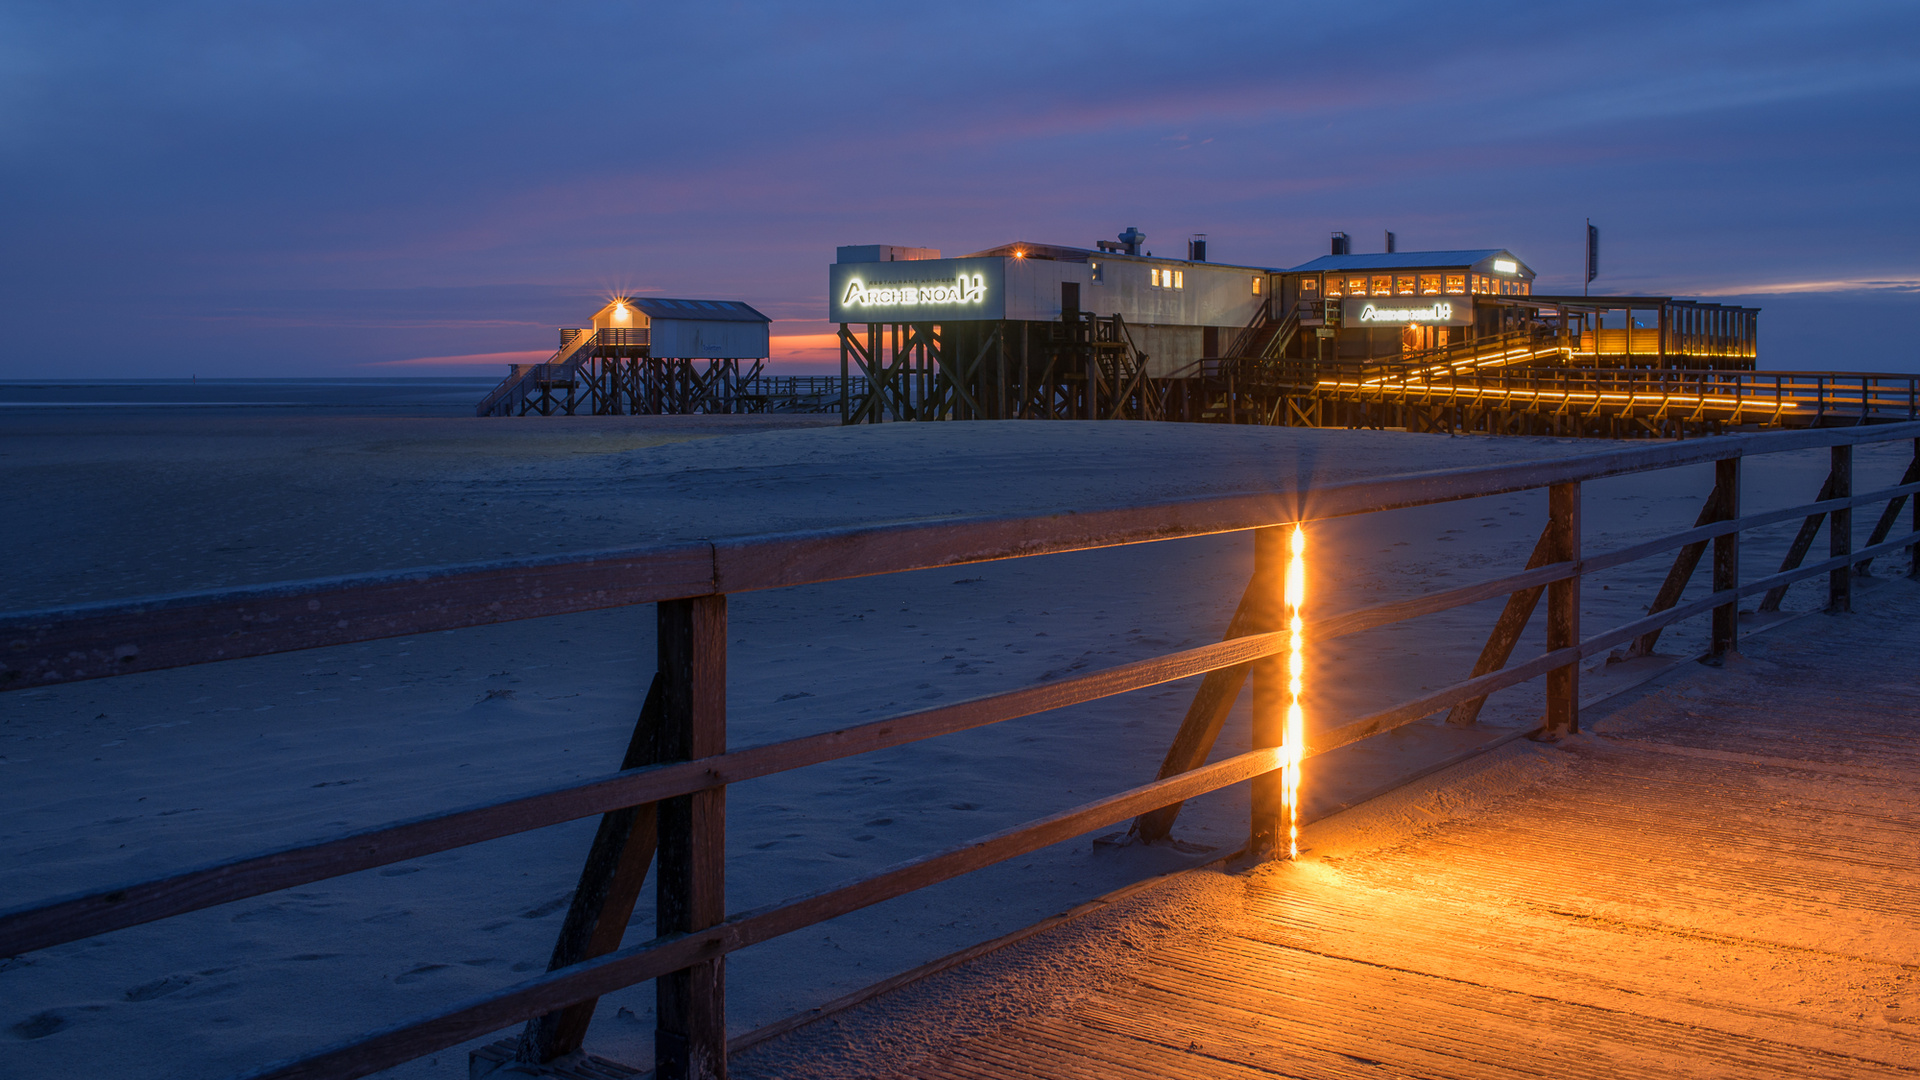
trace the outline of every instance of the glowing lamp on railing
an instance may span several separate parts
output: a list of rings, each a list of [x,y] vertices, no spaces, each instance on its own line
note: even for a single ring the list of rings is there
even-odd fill
[[[1304,627],[1301,611],[1304,604],[1305,578],[1304,559],[1305,537],[1301,527],[1297,524],[1290,535],[1290,556],[1285,575],[1284,600],[1289,615],[1288,702],[1282,745],[1283,770],[1282,779],[1283,804],[1288,816],[1289,858],[1298,856],[1299,793],[1304,752],[1304,717],[1301,703],[1304,674]]]

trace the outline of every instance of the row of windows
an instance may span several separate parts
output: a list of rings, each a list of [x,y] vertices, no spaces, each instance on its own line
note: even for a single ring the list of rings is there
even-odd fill
[[[1184,271],[1180,269],[1150,267],[1150,279],[1152,287],[1157,288],[1184,289]],[[1096,284],[1104,281],[1103,265],[1098,262],[1089,262],[1090,279]],[[1263,290],[1263,275],[1251,275],[1251,293],[1256,296],[1261,295]]]
[[[1492,295],[1530,295],[1530,285],[1525,282],[1507,280],[1483,275],[1451,274],[1394,274],[1364,276],[1326,277],[1324,294],[1329,297],[1356,296],[1464,295],[1469,293]],[[1320,280],[1314,277],[1304,277],[1300,285],[1302,297],[1310,299],[1319,294]]]

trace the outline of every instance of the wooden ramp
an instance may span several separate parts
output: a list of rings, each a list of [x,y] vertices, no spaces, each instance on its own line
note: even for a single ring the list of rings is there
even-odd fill
[[[1066,992],[990,1028],[920,1045],[911,1055],[821,1065],[825,1073],[984,1078],[1357,1077],[1851,1077],[1920,1075],[1920,625],[1920,584],[1884,581],[1852,616],[1814,616],[1750,643],[1746,658],[1681,674],[1609,714],[1587,717],[1589,732],[1555,747],[1512,744],[1498,761],[1435,778],[1391,808],[1363,808],[1313,827],[1301,862],[1202,875],[1232,899],[1224,914],[1191,915],[1186,900],[1147,894],[1113,915],[1124,923],[1185,926],[1092,988]],[[1004,975],[961,970],[922,1010],[921,1025],[947,1025],[1004,990]],[[842,1013],[831,1041],[841,1047],[885,1043],[916,1021],[884,1010]],[[779,1067],[799,1075],[816,1053],[799,1033]],[[738,1060],[740,1075],[757,1075],[752,1051]],[[1050,949],[1043,936],[1008,951]]]

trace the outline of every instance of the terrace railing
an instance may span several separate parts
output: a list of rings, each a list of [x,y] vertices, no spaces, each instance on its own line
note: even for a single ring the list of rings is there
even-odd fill
[[[1300,366],[1291,376],[1303,390],[1310,383],[1315,393],[1347,400],[1383,403],[1416,403],[1428,406],[1490,406],[1599,416],[1619,414],[1673,416],[1732,424],[1756,423],[1772,426],[1822,426],[1920,420],[1920,375],[1881,373],[1524,367],[1460,370],[1329,364]]]
[[[1250,853],[1267,855],[1280,834],[1278,687],[1286,680],[1278,582],[1284,525],[1546,488],[1549,514],[1527,569],[1485,582],[1315,618],[1305,633],[1315,643],[1505,595],[1507,604],[1469,678],[1368,716],[1342,718],[1307,735],[1306,756],[1317,755],[1444,711],[1466,723],[1490,693],[1546,676],[1545,736],[1579,730],[1579,661],[1624,645],[1646,650],[1676,620],[1711,614],[1710,660],[1737,647],[1739,599],[1763,593],[1771,605],[1792,582],[1824,576],[1830,610],[1850,609],[1853,578],[1873,559],[1920,545],[1920,499],[1911,526],[1895,535],[1902,508],[1920,488],[1920,454],[1897,485],[1855,494],[1852,455],[1857,446],[1920,438],[1920,423],[1693,440],[1543,461],[1069,513],[914,522],[327,579],[2,615],[6,690],[647,602],[658,605],[658,669],[629,758],[618,772],[466,807],[0,911],[0,956],[16,955],[233,901],[595,815],[602,821],[547,973],[248,1073],[253,1078],[354,1078],[526,1021],[520,1057],[541,1062],[578,1048],[597,997],[646,979],[662,980],[656,1061],[660,1077],[720,1076],[727,1052],[721,970],[728,953],[1130,818],[1142,839],[1164,837],[1182,800],[1253,780]],[[727,595],[858,577],[1245,530],[1255,532],[1255,572],[1224,641],[1016,690],[780,742],[729,749],[725,690]],[[727,785],[1196,676],[1205,676],[1156,780],[833,887],[742,913],[724,911],[724,809]],[[1693,528],[1600,554],[1582,550],[1581,489],[1586,481],[1712,462],[1717,480]],[[1581,579],[1606,568],[1673,552],[1675,561],[1645,617],[1592,634],[1581,628]],[[1813,503],[1743,515],[1739,487],[1746,457],[1828,448],[1830,475]],[[1776,574],[1742,581],[1738,553],[1743,531],[1798,518],[1803,525]],[[1247,678],[1254,679],[1254,743],[1249,750],[1206,765],[1228,707]],[[635,895],[656,853],[661,894],[658,937],[620,948]],[[1545,592],[1547,651],[1510,664],[1518,638]],[[1684,588],[1710,545],[1710,592],[1682,603]],[[1886,504],[1864,545],[1854,545],[1853,511]],[[1828,559],[1804,562],[1823,521],[1829,530]]]

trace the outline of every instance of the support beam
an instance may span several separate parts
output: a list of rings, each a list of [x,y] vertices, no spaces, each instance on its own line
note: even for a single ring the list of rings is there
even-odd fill
[[[1738,650],[1739,624],[1738,600],[1733,600],[1714,609],[1708,662],[1716,665]],[[1712,589],[1715,594],[1737,590],[1739,583],[1739,532],[1733,532],[1714,539]],[[1720,507],[1721,520],[1734,520],[1740,516],[1741,459],[1736,457],[1717,461],[1715,491]]]
[[[657,846],[657,803],[611,811],[603,815],[549,963],[548,971],[556,971],[618,949]],[[590,999],[528,1021],[518,1047],[515,1060],[538,1066],[580,1049],[598,1001]],[[659,763],[664,703],[661,676],[656,672],[620,767],[629,770]]]
[[[1831,512],[1829,523],[1829,556],[1835,558],[1850,554],[1852,550],[1852,508],[1843,508]],[[1831,473],[1835,487],[1834,498],[1849,498],[1852,494],[1852,447],[1849,443],[1830,447]],[[1829,613],[1851,612],[1852,565],[1842,565],[1829,573],[1829,599],[1827,609]]]
[[[726,752],[726,597],[713,595],[658,604],[659,669],[663,684],[662,761],[681,761]],[[724,872],[725,786],[663,801],[659,810],[657,932],[661,937],[703,930],[725,919]],[[659,1080],[723,1080],[727,1073],[723,956],[657,978],[655,1068]]]
[[[1797,533],[1781,563],[1778,571],[1783,573],[1798,568],[1804,560],[1826,516],[1824,511],[1807,516]],[[1757,610],[1763,613],[1778,611],[1788,587],[1782,584],[1771,589],[1765,595]],[[1830,472],[1815,501],[1822,502],[1835,498],[1836,482],[1835,476]]]
[[[1222,727],[1246,680],[1251,665],[1238,665],[1209,671],[1203,678],[1155,779],[1164,779],[1200,767],[1209,757]],[[1174,803],[1138,816],[1130,828],[1130,834],[1146,844],[1167,840],[1183,803]],[[1256,573],[1250,580],[1222,640],[1229,640],[1249,634],[1261,589],[1278,589],[1279,582],[1266,582]]]
[[[1511,593],[1472,671],[1471,677],[1478,677],[1504,667],[1535,609],[1546,586],[1536,586]],[[1457,703],[1448,714],[1447,723],[1457,726],[1470,726],[1474,724],[1487,698],[1483,696]],[[1525,567],[1531,571],[1547,564],[1553,541],[1553,527],[1551,521],[1543,530]]]
[[[1872,547],[1886,540],[1909,498],[1904,494],[1890,500],[1871,533],[1865,546]],[[1920,440],[1916,440],[1916,454],[1899,483],[1903,485],[1920,481]],[[1856,576],[1868,576],[1873,559],[1869,558],[1855,563],[1854,572]]]
[[[1708,545],[1707,540],[1685,545],[1678,553],[1666,578],[1648,609],[1650,615],[1672,608],[1680,599]],[[1737,492],[1729,491],[1723,484],[1724,478],[1716,465],[1716,483],[1695,521],[1695,528],[1717,521],[1730,519],[1738,515],[1727,510],[1729,496],[1737,500]],[[1636,639],[1627,651],[1627,657],[1643,657],[1652,655],[1662,631],[1656,629]]]
[[[1581,484],[1575,482],[1553,485],[1549,488],[1550,562],[1578,562],[1581,557]],[[1580,640],[1580,577],[1576,576],[1548,584],[1547,648],[1549,652],[1578,647]],[[1548,672],[1546,730],[1549,735],[1578,733],[1579,663],[1575,661]]]

